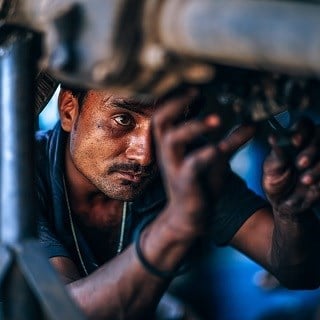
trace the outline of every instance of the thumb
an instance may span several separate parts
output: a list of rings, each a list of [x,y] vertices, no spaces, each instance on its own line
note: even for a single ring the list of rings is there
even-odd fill
[[[262,182],[263,188],[269,199],[281,193],[286,193],[285,191],[295,184],[295,176],[293,171],[290,166],[285,166],[279,159],[274,150],[272,150],[268,157],[267,156],[265,160],[263,166],[263,173]]]

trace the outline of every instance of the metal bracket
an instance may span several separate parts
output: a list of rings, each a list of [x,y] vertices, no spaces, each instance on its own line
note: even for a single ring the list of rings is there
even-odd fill
[[[36,240],[29,240],[19,244],[6,247],[1,245],[0,250],[0,285],[1,291],[6,291],[5,286],[10,283],[10,273],[11,269],[15,269],[21,272],[26,283],[34,296],[36,301],[40,308],[37,319],[41,319],[42,314],[45,319],[56,320],[65,319],[84,320],[85,318],[78,308],[71,299],[64,286],[43,252],[39,244]],[[5,296],[3,304],[14,304],[14,301],[8,301]],[[21,313],[27,314],[29,310],[20,310]],[[15,289],[20,290],[19,287]]]
[[[52,320],[71,319],[76,319],[78,320],[85,319],[83,315],[79,310],[71,299],[60,279],[49,262],[37,241],[33,240],[29,240],[20,245],[15,248],[17,263],[23,274],[32,291],[36,296],[45,314]]]

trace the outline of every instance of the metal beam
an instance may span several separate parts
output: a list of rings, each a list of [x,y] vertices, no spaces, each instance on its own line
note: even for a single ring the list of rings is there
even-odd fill
[[[190,57],[207,59],[217,63],[268,70],[284,71],[290,73],[304,73],[310,75],[320,75],[320,5],[299,2],[255,0],[170,0],[164,2],[159,18],[158,31],[161,44],[168,50]]]

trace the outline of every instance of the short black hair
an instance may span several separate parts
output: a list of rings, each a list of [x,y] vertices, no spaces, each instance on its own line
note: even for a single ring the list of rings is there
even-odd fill
[[[84,102],[88,92],[88,89],[78,88],[73,87],[68,85],[62,84],[61,85],[61,89],[71,91],[73,96],[74,96],[77,98],[80,109],[81,108]]]

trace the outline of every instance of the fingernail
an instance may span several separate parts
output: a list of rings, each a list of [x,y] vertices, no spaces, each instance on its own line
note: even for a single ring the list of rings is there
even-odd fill
[[[301,181],[303,184],[310,185],[313,181],[312,177],[309,175],[305,175],[301,177]]]
[[[206,117],[204,121],[205,121],[205,125],[206,124],[209,126],[216,126],[220,125],[220,118],[218,116],[214,115],[210,115]]]
[[[309,157],[303,156],[298,160],[298,162],[297,163],[299,167],[303,168],[308,166],[310,163],[309,159],[307,158]]]

